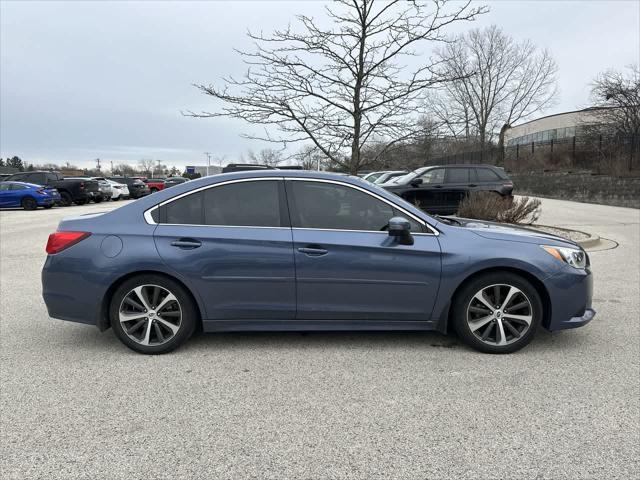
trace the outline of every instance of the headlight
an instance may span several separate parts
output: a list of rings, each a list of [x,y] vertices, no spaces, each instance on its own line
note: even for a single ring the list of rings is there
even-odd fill
[[[560,261],[566,263],[575,268],[582,269],[588,265],[587,255],[584,250],[577,248],[546,246],[543,245],[542,248],[548,253]]]

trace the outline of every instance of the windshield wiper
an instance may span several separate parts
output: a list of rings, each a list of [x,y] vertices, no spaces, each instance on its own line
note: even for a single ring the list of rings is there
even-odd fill
[[[461,226],[464,224],[463,223],[459,221],[452,218],[443,217],[439,215],[431,215],[440,221],[447,224],[452,225],[456,224]]]

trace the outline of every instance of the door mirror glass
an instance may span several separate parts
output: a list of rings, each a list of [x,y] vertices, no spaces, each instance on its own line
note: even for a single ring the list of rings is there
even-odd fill
[[[389,236],[397,239],[400,244],[409,245],[413,245],[414,241],[410,231],[411,229],[411,224],[406,218],[402,217],[394,217],[389,220],[388,225],[388,232]]]
[[[416,187],[422,184],[423,183],[423,179],[421,178],[415,178],[417,179],[413,179],[410,183],[412,186]]]

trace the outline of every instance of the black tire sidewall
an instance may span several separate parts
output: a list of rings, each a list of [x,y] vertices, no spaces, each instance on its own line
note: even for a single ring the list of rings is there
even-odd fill
[[[67,192],[60,192],[61,200],[61,204],[64,206],[70,206],[72,203],[72,196]]]
[[[147,274],[137,276],[127,280],[117,288],[112,297],[109,308],[109,316],[114,333],[127,347],[137,352],[145,354],[160,354],[167,353],[177,348],[191,337],[199,321],[199,317],[192,296],[177,282],[162,275]],[[158,346],[147,346],[141,345],[130,338],[123,329],[119,321],[118,314],[121,303],[125,295],[135,287],[147,284],[154,284],[165,288],[175,295],[182,309],[182,322],[178,333],[166,343]]]
[[[25,196],[22,200],[21,202],[21,206],[26,210],[36,210],[38,206],[37,202],[34,198],[29,196]]]
[[[475,349],[487,353],[511,353],[521,349],[531,342],[542,320],[544,312],[542,301],[540,295],[530,282],[521,276],[510,272],[491,272],[474,279],[463,287],[455,296],[452,311],[452,323],[458,335],[466,344]],[[515,342],[505,346],[490,345],[483,342],[474,335],[469,328],[466,317],[468,305],[474,294],[486,287],[495,284],[505,284],[512,285],[520,289],[530,300],[533,312],[533,318],[529,329],[522,338]]]

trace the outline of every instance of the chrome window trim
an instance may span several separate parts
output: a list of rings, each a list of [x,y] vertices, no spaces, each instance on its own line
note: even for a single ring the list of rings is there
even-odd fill
[[[257,178],[247,178],[230,180],[210,185],[206,185],[171,198],[151,207],[144,212],[144,218],[146,222],[151,225],[159,225],[151,216],[152,212],[160,207],[184,197],[204,190],[230,184],[257,181],[282,181],[286,180],[295,181],[303,181],[335,184],[355,189],[371,196],[395,208],[410,217],[421,225],[426,226],[431,232],[412,232],[412,235],[419,235],[438,236],[440,232],[427,222],[417,217],[395,203],[380,196],[364,188],[352,184],[334,180],[302,177],[261,177]],[[174,226],[215,227],[218,228],[250,228],[273,229],[309,230],[330,231],[361,232],[368,233],[387,233],[382,231],[338,229],[290,227],[243,226],[221,225],[179,224],[164,223],[161,225]]]
[[[438,236],[440,232],[427,222],[417,217],[392,201],[386,199],[364,188],[348,183],[333,180],[312,178],[296,177],[285,177],[285,180],[298,181],[318,182],[323,183],[330,183],[352,188],[360,191],[388,204],[410,217],[421,225],[425,226],[432,232],[410,232],[414,235],[429,235]],[[357,230],[339,229],[310,228],[300,227],[292,227],[293,229],[310,230],[338,231],[359,232],[365,232],[386,233],[381,231]]]

